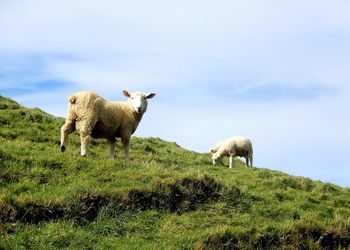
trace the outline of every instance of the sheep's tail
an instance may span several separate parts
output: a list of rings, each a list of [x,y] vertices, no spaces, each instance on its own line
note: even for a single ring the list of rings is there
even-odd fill
[[[71,95],[69,98],[69,103],[71,104],[75,104],[77,99],[76,95]]]

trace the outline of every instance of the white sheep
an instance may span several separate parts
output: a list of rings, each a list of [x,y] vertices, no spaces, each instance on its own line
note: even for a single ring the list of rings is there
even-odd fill
[[[215,147],[211,149],[213,165],[216,165],[221,162],[223,157],[225,156],[229,156],[229,168],[232,168],[234,165],[234,159],[236,156],[243,157],[246,159],[246,166],[253,166],[253,150],[251,141],[247,138],[243,137],[233,137],[226,140],[222,141],[219,142]]]
[[[69,97],[68,108],[68,114],[64,124],[61,128],[61,151],[65,152],[68,135],[76,130],[80,133],[81,145],[81,155],[84,156],[87,154],[87,147],[90,136],[94,138],[105,138],[109,141],[110,147],[110,157],[113,158],[115,154],[115,146],[116,138],[121,138],[125,154],[125,160],[129,162],[129,151],[130,137],[135,131],[147,108],[147,99],[153,98],[156,94],[152,93],[146,94],[139,92],[130,93],[123,89],[123,95],[129,98],[124,102],[119,102],[109,101],[90,91],[84,91],[74,94]]]

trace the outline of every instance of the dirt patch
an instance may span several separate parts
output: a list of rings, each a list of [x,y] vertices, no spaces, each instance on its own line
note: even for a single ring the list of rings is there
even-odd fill
[[[143,190],[133,189],[128,191],[125,198],[124,199],[124,206],[126,210],[131,210],[136,211],[134,210],[140,211],[144,211],[153,208],[157,207],[157,202],[160,198],[158,193],[154,191],[148,190]]]
[[[298,225],[295,231],[289,232],[279,232],[278,230],[274,232],[251,232],[239,233],[239,234],[229,231],[214,234],[208,236],[196,244],[196,249],[272,249],[312,249],[316,247],[319,249],[347,249],[350,245],[350,234],[344,230],[343,232],[338,232],[330,230],[326,232],[324,229],[315,230],[315,228],[303,228],[303,230],[298,230]]]
[[[325,248],[330,249],[339,249],[339,247],[348,249],[348,248],[350,245],[350,231],[346,232],[325,232],[320,239],[320,245]]]
[[[346,227],[336,230],[330,229],[327,230],[323,228],[314,225],[310,225],[301,223],[296,226],[296,232],[303,243],[304,241],[310,240],[316,242],[318,242],[322,249],[332,249],[345,248],[350,246],[350,228]]]
[[[17,220],[21,221],[22,222],[34,223],[38,223],[42,221],[48,221],[50,220],[62,218],[64,214],[65,210],[63,206],[56,204],[52,205],[40,204],[35,204],[29,203],[25,205],[25,206],[17,208],[17,217],[16,215]]]
[[[68,216],[73,218],[76,223],[80,224],[84,224],[90,221],[91,221],[95,220],[101,207],[105,206],[109,203],[108,202],[107,198],[101,195],[94,191],[90,191],[81,195],[77,202],[71,205],[69,209]]]
[[[83,225],[96,219],[102,207],[113,216],[124,211],[143,211],[153,209],[160,211],[167,211],[181,214],[186,211],[194,210],[201,204],[215,200],[217,200],[220,196],[221,185],[213,178],[204,175],[198,178],[181,178],[171,182],[160,183],[152,189],[132,189],[127,191],[123,197],[116,195],[111,196],[100,194],[95,191],[89,191],[82,194],[74,201],[63,205],[55,204],[36,204],[30,203],[20,206],[13,207],[8,204],[0,208],[7,211],[2,219],[4,221],[16,220],[27,223],[38,223],[38,222],[64,218],[71,219],[78,225]],[[47,179],[43,179],[44,184]]]
[[[132,189],[127,192],[124,198],[125,210],[142,211],[151,209],[155,209],[161,211],[167,211],[181,213],[191,210],[196,209],[199,204],[202,204],[210,200],[216,200],[219,196],[219,190],[221,189],[221,185],[217,181],[205,175],[197,179],[195,178],[185,178],[179,179],[172,183],[162,183],[156,186],[155,190],[146,190]]]
[[[14,222],[16,219],[17,212],[16,211],[14,207],[13,207],[9,204],[5,202],[0,201],[0,222],[4,223],[7,222]]]
[[[222,234],[217,234],[211,235],[205,239],[203,241],[196,244],[196,250],[219,249],[231,250],[240,249],[238,245],[239,239],[240,238],[236,236],[232,233],[230,232],[226,232]]]

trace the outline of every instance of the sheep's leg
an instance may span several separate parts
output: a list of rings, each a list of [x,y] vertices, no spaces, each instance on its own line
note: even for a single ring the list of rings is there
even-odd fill
[[[128,162],[130,161],[129,153],[130,139],[131,138],[125,137],[123,139],[122,137],[122,142],[125,153],[125,161]]]
[[[110,158],[114,158],[115,154],[115,142],[116,144],[114,137],[113,139],[109,139],[110,151]]]
[[[253,156],[250,156],[250,166],[253,167]]]
[[[61,127],[61,142],[60,147],[62,152],[64,152],[66,148],[66,146],[68,139],[68,135],[71,133],[75,131],[75,121],[71,120],[66,120],[65,124]]]
[[[230,155],[229,158],[229,168],[235,167],[234,166],[234,159],[233,155]]]
[[[84,120],[86,121],[82,121],[79,125],[80,130],[81,148],[81,156],[86,156],[87,154],[87,149],[91,133],[97,121],[93,120]]]
[[[86,156],[87,154],[87,148],[89,140],[89,138],[90,136],[85,134],[81,134],[80,136],[81,142],[81,156]]]

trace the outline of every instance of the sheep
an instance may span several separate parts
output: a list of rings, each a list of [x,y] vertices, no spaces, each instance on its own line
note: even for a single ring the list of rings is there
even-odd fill
[[[156,93],[150,93],[146,94],[139,92],[130,93],[129,91],[123,90],[123,95],[129,99],[123,102],[116,102],[107,100],[91,91],[82,91],[69,96],[68,101],[68,113],[64,124],[61,128],[61,139],[60,148],[63,153],[66,149],[68,135],[74,131],[78,131],[80,135],[81,145],[81,155],[86,157],[88,143],[90,137],[95,138],[104,138],[108,140],[110,147],[110,157],[114,159],[115,153],[115,146],[116,138],[121,138],[125,154],[125,161],[130,161],[129,153],[130,139],[131,135],[133,134],[147,109],[147,100],[154,97]]]
[[[213,166],[214,165],[216,165],[221,162],[223,157],[225,156],[229,156],[229,168],[232,168],[234,165],[234,157],[238,156],[243,157],[246,159],[246,166],[247,168],[250,164],[251,168],[253,165],[253,150],[251,141],[247,138],[243,137],[240,137],[236,136],[238,137],[233,137],[226,140],[219,142],[212,150],[211,148]]]

